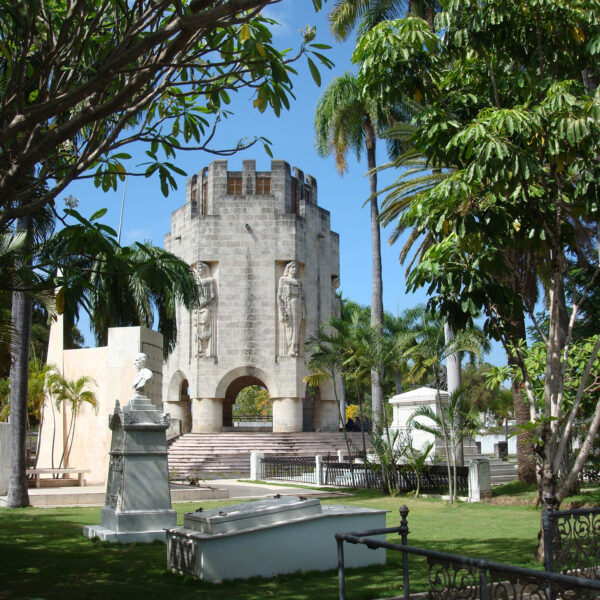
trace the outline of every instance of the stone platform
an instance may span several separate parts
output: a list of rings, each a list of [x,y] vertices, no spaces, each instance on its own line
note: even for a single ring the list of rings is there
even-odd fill
[[[67,486],[68,487],[34,488],[28,490],[30,505],[34,507],[89,506],[103,506],[105,501],[106,486],[102,485],[93,485],[82,488]],[[171,485],[171,502],[176,503],[209,500],[226,499],[230,497],[227,489],[208,484],[198,487]],[[0,497],[0,507],[6,506],[5,497]]]
[[[226,499],[248,499],[268,497],[279,493],[283,495],[301,494],[311,497],[342,497],[349,494],[342,492],[326,492],[281,486],[276,483],[260,485],[242,482],[232,479],[224,479],[215,481],[207,481],[198,487],[171,485],[171,503],[193,502]],[[53,488],[29,489],[29,495],[31,506],[52,508],[64,506],[103,506],[105,499],[105,485],[91,485],[84,488]],[[5,497],[0,496],[0,507],[6,506]]]

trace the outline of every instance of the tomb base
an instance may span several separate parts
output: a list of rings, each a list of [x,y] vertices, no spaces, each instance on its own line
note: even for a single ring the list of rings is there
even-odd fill
[[[360,531],[385,527],[386,511],[348,506],[321,506],[318,500],[299,497],[283,497],[199,511],[185,515],[184,526],[167,530],[167,565],[173,572],[192,575],[201,580],[217,583],[227,580],[258,576],[267,577],[300,571],[336,569],[337,565],[337,546],[334,533],[341,531]],[[385,549],[372,550],[363,545],[348,545],[343,549],[346,567],[355,567],[386,563]]]
[[[167,458],[166,433],[169,423],[169,415],[162,413],[145,396],[137,396],[121,411],[118,401],[108,422],[112,435],[105,505],[101,511],[100,526],[84,526],[83,534],[88,538],[97,537],[104,541],[126,543],[165,540],[165,530],[176,525],[177,517],[171,505]]]

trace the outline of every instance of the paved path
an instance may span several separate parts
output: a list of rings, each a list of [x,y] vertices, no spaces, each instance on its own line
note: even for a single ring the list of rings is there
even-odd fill
[[[202,482],[199,487],[172,485],[173,502],[194,502],[214,499],[215,491],[221,498],[238,499],[247,499],[268,497],[276,494],[287,495],[299,495],[315,497],[326,497],[344,495],[343,493],[329,492],[299,488],[281,486],[271,483],[262,485],[242,482],[234,479],[216,479]],[[75,505],[104,506],[105,486],[90,485],[83,487],[72,486],[66,487],[38,488],[29,488],[31,506],[44,507],[71,506]],[[6,506],[5,497],[0,497],[0,507]]]

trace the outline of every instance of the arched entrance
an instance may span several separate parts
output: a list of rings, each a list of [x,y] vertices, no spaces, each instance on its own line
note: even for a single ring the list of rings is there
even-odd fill
[[[268,390],[261,380],[253,376],[243,376],[231,383],[226,392],[223,407],[223,429],[229,431],[272,431],[272,409]]]
[[[183,372],[178,370],[173,375],[169,384],[167,396],[165,403],[165,411],[169,413],[172,421],[179,421],[182,434],[190,432],[192,427],[191,401],[190,401],[188,380]]]

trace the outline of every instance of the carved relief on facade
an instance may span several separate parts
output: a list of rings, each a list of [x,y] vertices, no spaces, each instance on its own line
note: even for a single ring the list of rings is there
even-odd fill
[[[192,335],[193,355],[199,357],[216,357],[217,313],[217,284],[216,279],[212,276],[210,267],[207,263],[199,261],[196,265],[196,280],[200,290],[200,301],[198,307],[192,311]]]
[[[304,331],[306,320],[306,308],[302,281],[298,277],[298,262],[291,261],[286,264],[283,274],[279,279],[277,294],[277,298],[279,325],[279,356],[285,356],[296,357],[302,353],[304,340]]]

